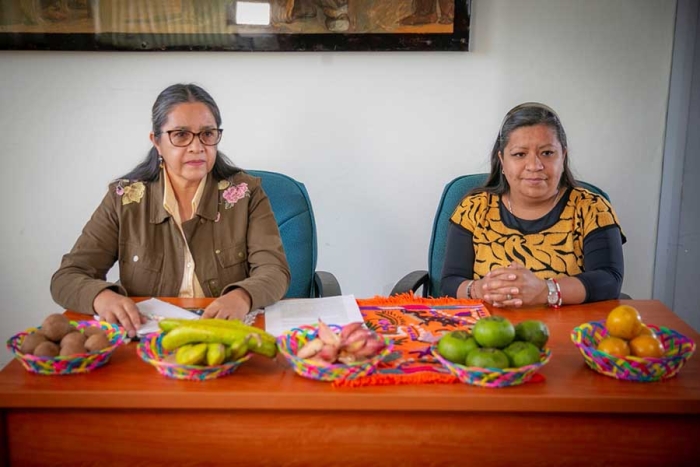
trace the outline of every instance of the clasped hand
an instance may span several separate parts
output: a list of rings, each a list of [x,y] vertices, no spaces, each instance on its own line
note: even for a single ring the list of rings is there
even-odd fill
[[[483,278],[476,282],[473,286],[477,292],[476,297],[496,307],[519,307],[527,305],[534,305],[543,303],[543,296],[546,301],[547,289],[545,281],[539,278],[531,271],[518,262],[512,262],[509,266],[492,270]]]

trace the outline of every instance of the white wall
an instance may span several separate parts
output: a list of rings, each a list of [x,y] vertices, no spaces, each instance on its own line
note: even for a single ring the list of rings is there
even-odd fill
[[[149,148],[150,108],[158,92],[173,82],[195,82],[205,87],[220,104],[226,132],[220,148],[242,167],[282,171],[304,182],[313,200],[319,235],[319,269],[332,271],[340,279],[343,291],[361,297],[386,294],[404,273],[427,267],[427,251],[434,212],[444,184],[457,175],[488,170],[488,154],[505,111],[522,101],[537,100],[557,109],[568,133],[575,174],[609,192],[628,238],[624,290],[636,298],[650,298],[675,7],[673,0],[474,0],[472,53],[117,53],[0,51],[0,213],[0,339],[40,322],[45,315],[60,310],[49,297],[49,279],[103,195],[108,182],[138,163]]]

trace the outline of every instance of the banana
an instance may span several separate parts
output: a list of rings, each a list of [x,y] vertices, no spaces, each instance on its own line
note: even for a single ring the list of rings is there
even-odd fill
[[[191,320],[170,318],[159,321],[159,326],[163,331],[167,333],[181,326],[186,325],[190,327],[221,328],[241,330],[245,330],[249,334],[258,334],[264,339],[272,341],[277,341],[274,336],[257,327],[246,325],[242,321],[238,320],[206,319],[198,320]]]
[[[235,342],[240,341],[246,342],[248,349],[256,353],[272,358],[276,355],[277,351],[276,341],[265,338],[257,333],[250,333],[243,329],[219,327],[209,327],[194,325],[188,323],[179,326],[166,334],[162,340],[162,347],[166,350],[172,350],[187,344],[196,342],[209,343],[221,343],[229,346]]]
[[[181,320],[169,319],[164,319],[158,322],[158,324],[160,329],[165,333],[167,333],[178,327],[182,323],[178,322]]]
[[[162,345],[165,350],[173,350],[187,344],[198,342],[209,343],[222,343],[229,345],[235,340],[245,338],[248,334],[244,331],[212,328],[192,327],[188,325],[182,325],[167,333],[162,340]]]
[[[179,348],[176,354],[176,360],[178,364],[187,365],[199,365],[204,361],[207,351],[207,343],[197,343],[199,344],[185,345]]]
[[[191,344],[186,344],[184,345],[179,347],[174,354],[176,358],[176,362],[180,363],[179,362],[179,360],[184,360],[184,355],[185,355],[192,350],[190,349],[194,346]]]
[[[222,364],[226,356],[226,351],[224,345],[220,343],[208,343],[207,346],[206,361],[208,366],[216,366]]]
[[[277,346],[276,341],[271,341],[263,338],[258,334],[253,333],[246,336],[246,345],[249,350],[255,353],[266,356],[270,358],[274,358],[277,353]]]
[[[228,360],[235,361],[241,358],[247,354],[248,350],[248,346],[244,339],[233,343],[227,348]]]

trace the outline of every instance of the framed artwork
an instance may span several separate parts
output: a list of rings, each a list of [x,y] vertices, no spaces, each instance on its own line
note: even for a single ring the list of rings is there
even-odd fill
[[[187,50],[236,51],[469,51],[472,0],[148,0],[0,0],[0,49],[28,50],[147,50],[178,51]]]

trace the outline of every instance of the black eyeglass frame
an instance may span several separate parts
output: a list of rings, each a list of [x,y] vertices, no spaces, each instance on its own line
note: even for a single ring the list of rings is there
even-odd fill
[[[215,129],[207,129],[196,133],[191,131],[182,129],[169,130],[162,132],[167,134],[170,142],[173,146],[178,147],[186,147],[193,143],[195,137],[199,138],[199,140],[203,145],[208,146],[215,146],[219,144],[222,138],[223,134],[223,128],[217,128]],[[191,135],[191,137],[187,143],[182,145],[175,144],[172,139],[171,133],[175,133],[176,132],[180,132],[187,133]],[[204,142],[201,137],[202,133],[214,130],[218,132],[218,138],[216,142],[211,144]]]

